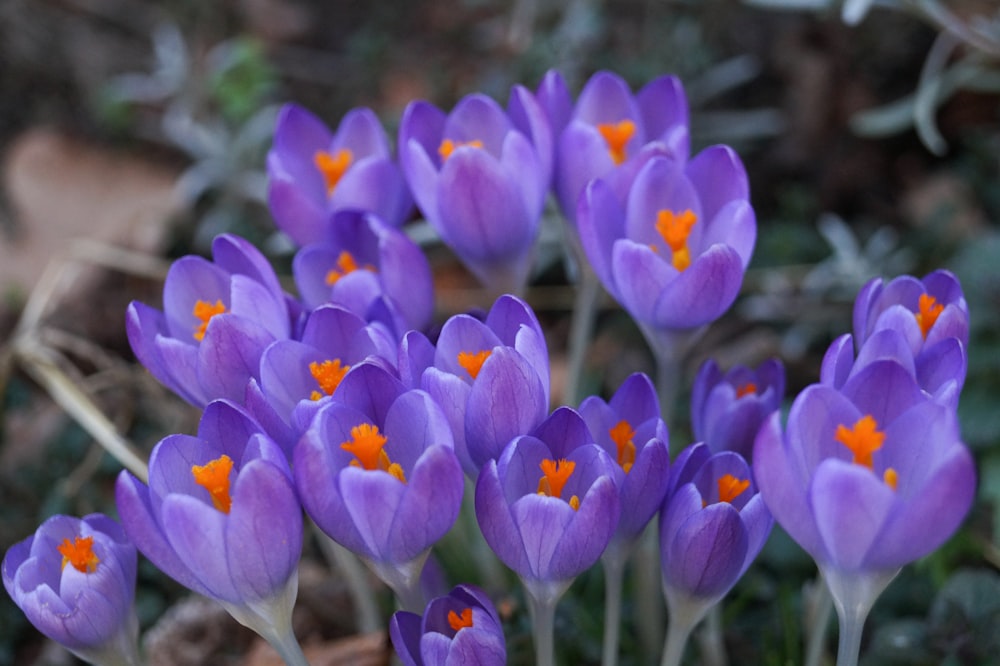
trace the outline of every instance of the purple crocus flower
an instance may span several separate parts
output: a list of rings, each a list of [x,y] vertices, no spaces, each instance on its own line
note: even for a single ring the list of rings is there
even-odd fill
[[[291,611],[297,592],[297,568],[302,548],[302,514],[285,454],[238,405],[216,400],[207,406],[199,426],[198,436],[170,435],[157,444],[150,455],[148,487],[125,470],[119,475],[116,488],[117,505],[125,532],[154,565],[184,586],[218,601],[234,618],[266,638],[284,656],[300,654],[291,631]]]
[[[649,334],[697,328],[718,318],[735,301],[756,240],[755,214],[749,202],[746,172],[736,153],[726,146],[714,146],[703,151],[686,164],[658,156],[647,160],[638,173],[625,201],[620,200],[610,185],[600,179],[590,182],[580,199],[577,220],[581,242],[593,268],[605,287]]]
[[[11,547],[7,552],[0,567],[5,588],[15,603],[38,630],[89,663],[139,665],[137,645],[138,623],[134,610],[137,558],[135,548],[115,521],[101,514],[91,514],[81,519],[60,515],[49,518],[29,537]]]
[[[428,355],[428,346],[415,336],[409,336],[401,360],[401,373],[410,377],[420,377],[421,386],[441,405],[453,429],[456,452],[469,478],[475,479],[479,470],[488,460],[497,458],[512,438],[529,432],[543,420],[548,412],[550,391],[548,353],[545,338],[536,316],[528,304],[514,296],[504,295],[497,299],[483,321],[469,315],[455,315],[446,321],[441,331],[432,360]],[[431,359],[434,366],[425,366]]]
[[[500,618],[492,603],[483,591],[473,585],[458,585],[447,594],[429,601],[422,616],[408,611],[397,611],[390,620],[389,630],[394,649],[405,666],[503,666],[506,662],[505,642]]]
[[[176,260],[169,269],[163,291],[163,313],[135,300],[127,307],[126,328],[130,344],[137,358],[159,381],[193,405],[202,407],[213,399],[224,398],[242,402],[248,379],[257,377],[260,357],[267,344],[290,337],[291,317],[288,301],[270,264],[250,242],[236,236],[224,234],[215,238],[212,245],[214,263],[193,254]]]
[[[331,302],[344,306],[369,321],[378,320],[393,328],[398,336],[411,329],[423,330],[429,325],[433,314],[433,286],[431,270],[426,257],[417,245],[402,232],[382,222],[376,215],[358,210],[344,210],[334,214],[321,235],[321,240],[300,249],[293,262],[293,273],[301,298],[307,307],[312,308]]]
[[[626,187],[634,176],[638,164],[653,154],[662,155],[680,163],[686,162],[689,152],[688,106],[682,83],[674,76],[662,76],[650,82],[634,95],[621,76],[602,70],[590,77],[574,105],[561,75],[553,69],[545,75],[537,92],[537,98],[549,118],[555,139],[554,186],[561,208],[568,220],[575,221],[579,197],[590,180],[598,178]],[[615,187],[615,191],[623,199],[626,192]],[[641,160],[639,153],[646,153]]]
[[[357,209],[372,212],[392,226],[400,226],[412,212],[413,202],[399,168],[393,160],[387,134],[372,110],[357,107],[345,115],[334,134],[314,115],[300,106],[287,103],[278,116],[273,147],[268,153],[267,166],[270,180],[268,195],[270,208],[279,228],[301,246],[323,241],[331,213],[345,209]]]
[[[419,590],[419,574],[430,547],[449,530],[459,514],[464,485],[461,467],[455,455],[450,428],[443,413],[427,392],[406,389],[396,376],[379,365],[363,362],[345,376],[333,400],[322,406],[294,451],[295,478],[305,510],[328,536],[365,559],[378,575],[395,590],[404,607],[417,610],[424,607]]]
[[[785,377],[783,364],[777,359],[766,360],[755,370],[738,364],[723,374],[714,359],[708,359],[702,365],[694,382],[691,400],[691,422],[695,440],[704,442],[713,453],[725,450],[735,451],[749,461],[757,432],[766,417],[779,408],[784,397]]]
[[[508,113],[486,95],[474,94],[463,98],[449,115],[425,101],[412,102],[404,111],[399,134],[400,163],[419,208],[444,241],[483,284],[499,292],[520,290],[527,280],[533,243],[536,238],[551,173],[551,133],[541,108],[527,90],[519,86],[513,88]]]

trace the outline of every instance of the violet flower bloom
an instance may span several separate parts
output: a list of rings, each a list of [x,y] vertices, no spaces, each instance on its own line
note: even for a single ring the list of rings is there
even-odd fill
[[[238,405],[216,400],[207,406],[199,426],[198,436],[170,435],[157,444],[150,455],[148,487],[125,470],[119,475],[116,488],[117,505],[125,532],[154,565],[185,587],[218,601],[234,618],[269,641],[289,663],[305,663],[291,630],[291,613],[297,593],[297,568],[302,548],[302,514],[285,454]]]
[[[663,663],[679,664],[688,635],[709,610],[728,593],[759,553],[770,533],[774,521],[755,485],[751,469],[740,455],[731,451],[712,453],[705,443],[696,443],[684,450],[672,465],[670,487],[660,517],[661,563],[670,622]]]
[[[278,340],[265,349],[260,362],[260,383],[252,379],[246,393],[246,407],[272,438],[281,445],[290,460],[294,446],[308,427],[317,410],[330,399],[349,370],[358,363],[369,360],[391,367],[396,357],[396,344],[392,336],[384,327],[377,324],[367,324],[355,313],[335,305],[326,305],[313,310],[305,320],[300,340]]]
[[[780,408],[785,389],[784,365],[777,359],[766,360],[755,370],[738,364],[723,374],[714,360],[708,359],[702,365],[694,382],[691,399],[691,420],[694,439],[705,443],[713,453],[728,450],[738,452],[746,461],[751,459],[754,439],[762,423],[771,413]]]
[[[320,409],[294,451],[295,478],[306,512],[329,537],[362,557],[396,593],[404,608],[418,610],[424,606],[419,587],[420,571],[431,546],[449,530],[458,516],[464,488],[463,474],[453,448],[451,430],[442,411],[426,392],[406,389],[395,375],[374,363],[362,363],[345,376],[333,400]]]
[[[408,611],[397,611],[391,618],[389,631],[395,651],[405,666],[503,666],[506,662],[506,650],[501,621],[492,603],[483,591],[473,585],[458,585],[446,595],[430,600],[422,616]]]
[[[532,249],[548,189],[551,170],[551,133],[541,108],[527,90],[517,85],[512,91],[508,113],[486,95],[474,94],[463,98],[449,115],[425,101],[412,102],[405,110],[400,126],[399,145],[401,166],[420,210],[444,241],[484,285],[499,292],[520,290],[527,281]]]
[[[433,284],[431,270],[426,257],[420,249],[405,233],[382,222],[376,215],[358,210],[346,210],[335,213],[321,235],[321,240],[300,249],[293,261],[293,273],[301,298],[307,307],[312,308],[331,302],[344,306],[369,321],[378,320],[391,327],[398,337],[410,329],[424,330],[430,324],[433,313]]]
[[[432,367],[423,367],[428,361],[427,346],[411,335],[407,345],[408,352],[401,356],[401,374],[420,379],[421,385],[444,410],[453,431],[456,452],[468,476],[474,480],[480,469],[488,460],[497,458],[512,438],[529,432],[543,420],[548,412],[550,389],[548,353],[545,338],[536,316],[528,304],[514,296],[505,295],[498,298],[483,322],[470,315],[456,315],[445,321],[434,352]]]
[[[390,225],[398,227],[409,217],[414,205],[400,170],[393,160],[387,134],[372,110],[356,107],[345,115],[335,133],[331,133],[324,123],[306,109],[293,104],[286,104],[278,116],[273,145],[267,156],[269,206],[279,228],[301,246],[323,241],[331,213],[345,209],[358,209],[374,213]]]
[[[236,236],[224,234],[215,238],[212,245],[214,263],[193,254],[176,260],[169,269],[163,291],[163,313],[136,300],[127,307],[126,328],[130,344],[137,358],[161,383],[195,406],[202,407],[212,400],[224,397],[242,403],[248,379],[258,376],[259,359],[265,347],[276,340],[289,338],[291,329],[291,316],[288,301],[270,264],[250,242]]]
[[[554,190],[564,214],[572,223],[576,219],[578,199],[590,179],[601,178],[616,185],[612,188],[624,200],[628,186],[640,162],[655,154],[683,164],[689,156],[688,106],[682,83],[674,76],[662,76],[650,82],[634,95],[621,76],[602,70],[590,77],[574,105],[561,74],[552,69],[544,77],[537,92],[537,98],[549,118],[555,140]],[[642,160],[637,159],[640,153],[645,153]]]
[[[138,623],[134,610],[137,558],[135,548],[115,521],[101,514],[91,514],[81,519],[60,515],[49,518],[28,538],[12,546],[7,552],[0,567],[5,588],[15,603],[39,631],[87,662],[102,665],[139,665],[137,645]]]
[[[607,290],[636,319],[648,337],[671,331],[696,328],[714,321],[730,307],[737,295],[756,240],[755,214],[749,202],[746,172],[736,153],[726,146],[713,146],[701,152],[685,165],[662,157],[653,157],[641,167],[625,201],[620,200],[606,181],[591,181],[580,199],[577,220],[581,242],[593,268]]]

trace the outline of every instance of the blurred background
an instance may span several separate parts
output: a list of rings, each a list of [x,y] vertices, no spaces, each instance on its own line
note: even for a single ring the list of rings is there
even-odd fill
[[[211,238],[225,230],[251,238],[286,275],[293,247],[277,233],[267,211],[265,161],[277,109],[288,100],[308,107],[333,127],[352,106],[373,107],[393,138],[403,109],[414,98],[449,108],[463,95],[481,90],[505,104],[512,84],[535,88],[547,69],[558,68],[575,94],[594,70],[612,69],[637,89],[659,74],[678,74],[688,92],[695,151],[713,143],[733,144],[746,163],[759,227],[757,250],[737,306],[709,330],[684,372],[687,387],[700,359],[714,355],[724,367],[780,355],[789,371],[789,398],[817,378],[821,355],[832,338],[851,329],[850,307],[858,288],[871,278],[948,268],[960,275],[972,315],[969,375],[960,404],[964,436],[980,463],[979,501],[962,531],[936,554],[906,569],[876,606],[869,621],[863,664],[986,664],[1000,646],[1000,261],[1000,11],[995,0],[880,3],[854,25],[844,22],[838,0],[394,0],[380,3],[343,0],[2,0],[0,21],[0,550],[26,537],[50,513],[113,512],[113,480],[121,465],[96,444],[82,395],[144,455],[166,433],[193,431],[199,414],[161,387],[136,363],[125,338],[123,314],[132,298],[159,306],[163,277],[172,257],[207,251]],[[802,592],[815,573],[807,557],[779,533],[725,604],[726,644],[742,664],[794,664],[802,659]],[[268,664],[275,657],[220,611],[189,596],[145,563],[140,569],[139,611],[152,664]],[[360,635],[344,588],[307,544],[296,631],[322,664],[386,663],[382,637]],[[638,330],[609,298],[604,301],[584,375],[584,393],[606,391],[634,371],[654,368]],[[573,296],[558,250],[543,236],[536,276],[526,296],[549,331],[555,386],[559,388]],[[576,582],[556,621],[562,663],[597,663],[600,652],[602,583],[598,571]],[[74,659],[35,633],[6,596],[0,595],[0,664],[73,664]],[[448,252],[414,225],[435,267],[439,318],[473,306],[489,306]],[[530,641],[522,599],[503,599],[511,664],[529,663]],[[626,606],[622,664],[646,663]],[[689,443],[683,395],[671,441],[675,447]]]

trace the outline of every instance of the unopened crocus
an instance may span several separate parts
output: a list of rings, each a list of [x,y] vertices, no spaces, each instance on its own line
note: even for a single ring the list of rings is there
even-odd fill
[[[731,589],[760,552],[771,530],[773,519],[755,484],[750,467],[740,455],[731,451],[712,453],[707,445],[699,442],[690,446],[679,455],[672,468],[670,486],[660,517],[661,563],[670,621],[662,662],[663,666],[680,665],[689,632]]]
[[[321,407],[294,451],[295,480],[306,511],[326,535],[363,558],[396,593],[404,610],[419,611],[425,605],[419,587],[420,573],[430,548],[449,530],[457,518],[463,495],[464,477],[453,447],[450,425],[435,401],[424,391],[406,389],[397,377],[380,365],[364,362],[346,374],[333,400]]]
[[[751,459],[754,439],[764,419],[780,407],[784,397],[785,383],[784,365],[777,359],[766,360],[755,369],[740,365],[723,372],[713,359],[708,359],[702,365],[694,381],[691,399],[691,422],[694,439],[705,443],[713,453],[728,450],[737,452],[747,460]]]
[[[148,487],[125,470],[117,477],[116,499],[124,530],[142,554],[167,575],[192,590],[218,601],[234,618],[269,641],[289,664],[305,664],[291,627],[291,614],[297,593],[297,569],[302,547],[302,513],[286,457],[278,445],[262,432],[254,420],[236,404],[216,400],[207,406],[199,426],[198,436],[170,435],[157,444],[150,455]]]
[[[291,332],[291,317],[289,303],[271,266],[263,255],[247,240],[225,233],[212,242],[213,261],[192,254],[176,260],[169,269],[164,286],[162,312],[135,300],[127,307],[126,328],[132,349],[139,361],[162,383],[193,405],[202,407],[212,400],[222,398],[242,402],[247,383],[251,377],[258,377],[259,359],[266,346],[278,339],[287,339]]]
[[[278,117],[273,145],[268,154],[267,165],[269,179],[268,198],[270,209],[278,227],[301,246],[323,241],[332,214],[338,210],[357,209],[374,213],[389,225],[400,226],[412,212],[413,202],[399,168],[393,159],[387,134],[373,111],[367,108],[354,108],[344,116],[335,133],[309,111],[295,104],[285,104]]]
[[[464,469],[471,479],[475,479],[479,470],[488,460],[497,458],[510,439],[529,432],[543,420],[548,412],[550,387],[548,353],[544,334],[535,314],[528,304],[514,296],[504,295],[497,299],[483,321],[465,313],[448,318],[443,326],[432,359],[427,356],[427,346],[411,336],[405,353],[401,358],[401,373],[420,378],[420,385],[442,406],[453,430],[456,451]],[[434,365],[423,367],[430,359]]]
[[[33,535],[11,547],[7,552],[1,566],[3,583],[14,602],[39,631],[87,662],[104,666],[136,666],[140,664],[137,645],[138,623],[134,610],[137,559],[136,550],[118,523],[102,514],[92,514],[82,518],[59,515],[47,519]]]
[[[407,106],[400,125],[399,142],[400,163],[419,209],[445,242],[482,284],[498,293],[521,291],[527,280],[533,248],[549,184],[551,168],[551,132],[541,108],[527,90],[517,85],[512,91],[508,112],[486,95],[475,94],[464,97],[449,114],[427,102],[416,101]]]
[[[390,620],[389,631],[395,651],[405,666],[503,666],[506,662],[506,647],[500,618],[493,604],[482,590],[472,585],[458,585],[446,595],[432,599],[427,605],[422,616],[409,611],[397,611]]]
[[[961,440],[954,411],[929,399],[916,385],[911,374],[896,362],[882,360],[868,364],[838,390],[827,384],[810,385],[794,400],[783,432],[778,413],[765,422],[755,442],[755,474],[762,496],[785,531],[816,560],[836,605],[842,626],[838,664],[856,664],[864,620],[874,602],[902,566],[935,550],[959,527],[975,496],[976,477],[973,459]]]

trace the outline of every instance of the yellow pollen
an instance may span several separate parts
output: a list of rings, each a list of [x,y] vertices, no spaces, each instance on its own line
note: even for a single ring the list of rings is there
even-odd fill
[[[226,312],[226,307],[221,300],[217,300],[214,305],[208,302],[198,299],[193,307],[193,315],[201,322],[196,328],[193,337],[199,342],[204,338],[208,324],[212,317]]]
[[[340,149],[334,154],[328,151],[317,151],[314,156],[314,164],[321,173],[325,182],[328,196],[333,193],[340,180],[353,163],[353,153],[348,149]]]
[[[465,142],[458,141],[454,141],[450,139],[444,139],[437,150],[443,162],[450,158],[455,149],[462,147],[484,148],[481,140],[473,140]]]
[[[93,551],[93,536],[77,537],[71,542],[68,538],[63,540],[62,544],[56,547],[58,551],[63,557],[61,568],[65,569],[66,564],[71,564],[76,570],[82,573],[94,573],[100,560]]]
[[[843,425],[839,425],[835,433],[835,440],[850,449],[853,454],[853,463],[873,469],[872,454],[882,447],[885,437],[885,433],[877,430],[877,423],[872,416],[866,415],[859,419],[850,429]]]
[[[454,611],[449,611],[447,618],[449,624],[453,630],[457,632],[465,628],[469,628],[473,626],[473,616],[471,608],[464,608],[459,615]]]
[[[223,455],[218,458],[210,461],[203,466],[194,465],[191,469],[196,483],[208,491],[212,499],[214,507],[221,512],[228,514],[231,508],[230,483],[230,473],[233,467],[233,461],[229,456]]]
[[[894,492],[897,488],[898,479],[898,475],[895,469],[891,468],[887,468],[883,475],[883,480]]]
[[[741,480],[730,474],[726,474],[717,480],[717,484],[719,493],[719,501],[722,502],[730,503],[749,488],[750,483],[749,479]]]
[[[944,309],[944,305],[937,302],[935,298],[928,294],[923,294],[919,297],[918,306],[919,311],[915,314],[915,318],[921,330],[924,339]]]
[[[691,263],[690,251],[687,244],[687,240],[694,225],[697,221],[697,217],[694,212],[689,209],[677,214],[670,210],[659,210],[655,226],[665,243],[672,251],[672,263],[675,269],[683,272]]]
[[[741,398],[748,395],[756,394],[757,390],[757,385],[753,382],[748,382],[741,385],[736,388],[736,395],[737,399]]]
[[[334,268],[330,269],[325,277],[325,281],[328,286],[332,286],[341,278],[348,274],[360,269],[376,272],[375,266],[368,264],[362,267],[357,262],[353,255],[346,250],[342,250],[339,255]]]
[[[341,448],[355,456],[355,460],[351,461],[351,465],[371,471],[379,470],[385,471],[402,482],[406,482],[404,471],[398,463],[392,463],[388,455],[384,450],[387,438],[378,432],[378,427],[367,423],[363,423],[351,429],[351,440],[340,443]]]
[[[478,352],[460,352],[457,357],[458,364],[468,372],[473,379],[476,379],[483,365],[492,353],[491,350],[482,350]]]
[[[545,459],[539,464],[543,474],[540,480],[537,493],[557,498],[561,498],[563,487],[575,469],[575,462],[564,459],[557,460]],[[575,510],[580,505],[578,500],[575,507],[571,498],[570,503]]]
[[[325,396],[332,395],[350,368],[350,366],[341,363],[340,359],[334,359],[332,360],[326,360],[321,363],[313,362],[309,363],[309,370],[322,392],[314,390],[310,396],[313,401],[318,400]]]
[[[626,146],[635,134],[636,128],[635,123],[630,120],[623,120],[617,123],[607,123],[597,125],[597,129],[606,142],[608,146],[609,153],[616,165],[622,164],[626,158]]]
[[[631,427],[627,420],[621,420],[614,427],[609,430],[609,434],[612,440],[616,444],[617,450],[617,461],[627,475],[634,463],[636,455],[636,449],[633,439],[635,436],[635,432]]]

